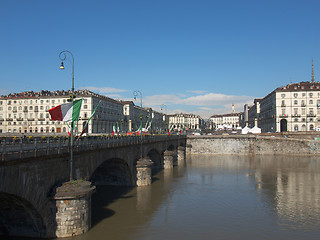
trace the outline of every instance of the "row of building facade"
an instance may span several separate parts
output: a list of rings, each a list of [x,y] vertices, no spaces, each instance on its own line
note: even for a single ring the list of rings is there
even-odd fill
[[[145,108],[135,105],[133,101],[125,101],[117,100],[86,90],[79,90],[75,92],[77,99],[83,99],[79,120],[75,126],[77,133],[82,132],[83,128],[99,103],[96,113],[89,122],[87,133],[91,134],[98,133],[112,133],[115,127],[121,133],[136,132],[141,124],[144,129],[151,122],[150,132],[157,133],[163,133],[169,131],[200,131],[207,128],[212,129],[226,128],[235,130],[240,127],[260,127],[262,132],[307,131],[313,131],[320,128],[320,82],[315,82],[313,77],[312,80],[303,82],[289,84],[276,89],[263,98],[255,98],[252,105],[244,104],[244,112],[235,112],[233,104],[231,113],[211,116],[209,122],[194,114],[181,113],[168,115],[150,108]],[[48,110],[58,105],[67,103],[71,95],[70,91],[45,91],[37,92],[30,91],[0,96],[0,133],[67,133],[69,128],[68,124],[64,122],[52,121]]]
[[[97,94],[88,90],[75,91],[76,99],[83,98],[79,119],[75,126],[76,132],[81,132],[97,105],[99,105],[95,113],[89,122],[88,127],[88,133],[111,133],[115,128],[120,132],[129,132],[136,131],[142,123],[142,125],[152,121],[152,125],[150,130],[160,132],[165,130],[168,120],[165,114],[155,111],[151,108],[144,108],[137,106],[131,101],[121,101]],[[31,91],[27,92],[5,95],[0,97],[0,133],[64,133],[68,132],[69,127],[66,122],[52,121],[48,110],[54,107],[68,102],[70,98],[70,91],[58,91],[52,92],[48,91],[34,92]]]
[[[191,114],[181,114],[167,115],[161,112],[156,111],[151,108],[145,108],[135,105],[133,101],[125,101],[117,100],[86,90],[79,90],[75,92],[76,99],[83,99],[80,113],[79,120],[75,125],[76,132],[81,133],[85,125],[97,106],[97,110],[89,122],[88,126],[87,133],[91,134],[100,133],[111,133],[115,130],[124,133],[136,132],[141,124],[144,129],[151,123],[150,132],[157,133],[163,133],[170,130],[200,129],[201,125],[201,117]],[[71,91],[42,91],[38,92],[28,91],[29,92],[16,93],[3,96],[0,97],[0,133],[68,133],[69,127],[66,122],[52,121],[48,110],[54,107],[68,102],[71,95]]]
[[[260,128],[262,132],[307,131],[313,131],[320,128],[320,82],[315,82],[313,77],[311,81],[305,81],[297,83],[291,83],[285,86],[280,87],[276,89],[263,98],[258,98],[254,100],[252,105],[246,104],[244,106],[244,111],[235,113],[234,111],[229,114],[213,115],[210,119],[215,129],[218,125],[232,126],[233,129],[239,126],[243,128],[243,127],[247,126],[251,128],[256,127]]]
[[[292,83],[285,86],[279,87],[265,97],[260,99],[255,99],[253,106],[245,106],[243,116],[243,123],[250,127],[257,126],[264,132],[302,131],[313,131],[320,127],[320,83],[313,80],[309,82]]]

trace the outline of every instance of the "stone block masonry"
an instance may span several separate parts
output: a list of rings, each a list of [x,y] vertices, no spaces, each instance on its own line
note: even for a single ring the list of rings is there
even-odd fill
[[[190,149],[191,154],[206,154],[229,155],[247,155],[249,154],[256,155],[316,155],[320,154],[320,141],[316,140],[302,139],[296,139],[280,137],[265,137],[252,135],[248,136],[236,135],[238,136],[210,136],[192,137],[188,137],[187,144],[191,144],[193,146]]]
[[[88,231],[91,227],[91,194],[96,187],[91,187],[89,182],[84,181],[82,182],[67,182],[57,189],[57,193],[55,197],[57,210],[56,215],[56,221],[57,225],[56,234],[57,237],[67,237],[76,236],[84,233]]]

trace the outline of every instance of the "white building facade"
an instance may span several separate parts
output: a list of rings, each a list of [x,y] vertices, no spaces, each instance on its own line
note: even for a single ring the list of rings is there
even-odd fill
[[[57,121],[52,121],[48,110],[54,107],[69,102],[71,91],[59,91],[51,92],[47,91],[35,92],[27,92],[11,94],[0,97],[0,133],[67,133],[69,129],[68,123]],[[122,133],[126,132],[135,131],[139,128],[141,121],[144,124],[152,118],[156,116],[156,120],[152,122],[152,129],[160,129],[163,123],[157,119],[159,119],[158,113],[149,108],[143,108],[136,106],[131,102],[118,101],[108,97],[97,94],[87,90],[75,91],[76,99],[83,99],[80,113],[79,120],[75,125],[75,132],[81,133],[86,123],[94,111],[97,106],[97,110],[89,122],[87,132],[92,134],[97,133],[112,133],[114,127]]]
[[[220,126],[224,126],[225,128],[236,129],[238,126],[239,128],[239,121],[240,113],[229,113],[231,114],[226,114],[214,115],[210,117],[211,124],[212,124],[215,129],[216,129]]]
[[[316,127],[320,127],[320,83],[312,81],[310,82],[303,82],[291,84],[278,88],[261,100],[260,105],[260,111],[259,126],[263,132],[272,132],[295,131],[314,131]]]
[[[179,130],[177,131],[184,130],[200,130],[202,127],[202,123],[203,121],[201,117],[193,114],[185,114],[182,113],[178,114],[170,115],[168,116],[169,120],[169,127],[175,130]]]
[[[225,114],[219,114],[213,115],[210,117],[211,127],[212,125],[214,129],[224,128],[225,129],[235,129],[240,126],[240,119],[241,113],[236,113],[235,110],[234,104],[232,104],[232,109],[231,113]]]

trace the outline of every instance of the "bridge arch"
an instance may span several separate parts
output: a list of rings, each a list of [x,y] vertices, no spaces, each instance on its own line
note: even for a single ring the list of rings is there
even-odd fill
[[[103,163],[98,166],[92,174],[90,180],[94,185],[114,185],[131,186],[135,185],[135,178],[126,161],[122,159],[117,158],[113,158],[103,162]]]
[[[175,151],[176,149],[176,147],[172,144],[168,146],[167,150],[171,151]]]
[[[0,236],[13,236],[36,237],[46,237],[47,233],[47,230],[42,217],[32,204],[26,200],[18,196],[8,193],[0,192]]]
[[[149,151],[147,155],[152,161],[153,163],[152,167],[154,170],[158,170],[158,171],[163,168],[163,158],[159,152],[155,149],[153,149]]]

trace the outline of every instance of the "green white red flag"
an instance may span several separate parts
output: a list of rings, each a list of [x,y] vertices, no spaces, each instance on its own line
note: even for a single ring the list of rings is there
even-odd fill
[[[142,123],[141,121],[138,131],[137,129],[137,134],[141,136],[142,136]]]
[[[115,135],[116,129],[115,124],[113,124],[113,137]]]
[[[49,109],[49,112],[52,120],[63,121],[67,121],[65,122],[72,121],[78,121],[81,107],[82,101],[82,99],[80,99],[72,102],[60,105],[57,106],[51,109]]]
[[[97,109],[101,102],[101,100],[100,100],[95,108],[93,112],[87,121],[84,127],[82,132],[81,133],[79,137],[80,137],[85,133],[88,128],[88,124],[91,119],[94,115]]]

